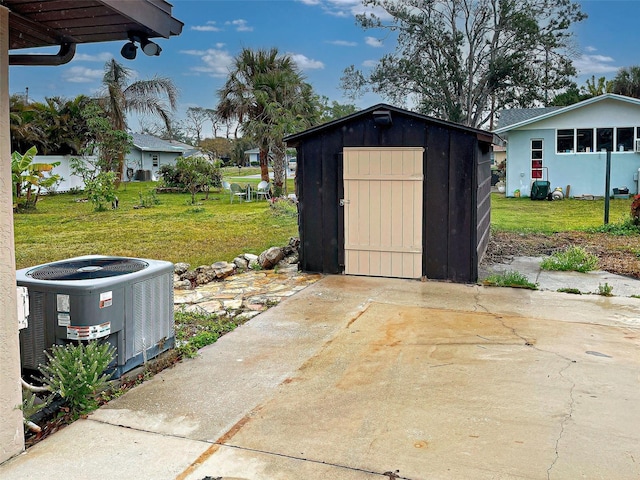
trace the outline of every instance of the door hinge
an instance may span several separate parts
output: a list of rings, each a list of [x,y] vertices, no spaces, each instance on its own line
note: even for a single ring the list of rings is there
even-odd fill
[[[350,203],[350,200],[346,199],[340,199],[339,201],[339,205],[342,207],[346,206],[345,205]]]

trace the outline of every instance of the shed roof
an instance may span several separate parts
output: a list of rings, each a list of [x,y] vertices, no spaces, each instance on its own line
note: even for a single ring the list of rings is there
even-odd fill
[[[133,145],[142,151],[172,152],[179,153],[183,153],[194,148],[180,143],[175,143],[161,139],[152,135],[146,134],[133,133],[131,135],[133,139]]]
[[[489,143],[493,143],[494,139],[493,134],[487,131],[447,121],[399,108],[388,104],[381,103],[333,121],[319,125],[298,133],[287,136],[283,139],[290,145],[295,145],[305,138],[316,135],[324,130],[349,122],[360,117],[364,117],[372,114],[377,111],[386,110],[390,112],[413,117],[421,120],[448,128],[466,132],[476,135],[479,140]]]
[[[599,102],[607,100],[612,100],[634,104],[640,106],[640,99],[638,99],[617,94],[607,93],[564,107],[554,107],[527,109],[504,110],[500,115],[500,122],[499,126],[495,131],[496,134],[500,134],[558,115],[590,105]],[[503,116],[506,112],[507,117],[503,123]]]

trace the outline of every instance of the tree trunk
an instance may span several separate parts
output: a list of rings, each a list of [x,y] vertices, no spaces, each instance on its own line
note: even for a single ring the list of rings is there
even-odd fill
[[[264,150],[265,149],[260,149],[259,157],[260,161],[259,160],[261,171],[261,180],[268,182],[270,181],[269,177],[268,164],[268,151]]]

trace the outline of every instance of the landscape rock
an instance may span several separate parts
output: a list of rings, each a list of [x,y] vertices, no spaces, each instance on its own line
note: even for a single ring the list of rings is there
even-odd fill
[[[216,272],[212,266],[204,265],[206,266],[200,266],[195,270],[196,276],[195,283],[198,285],[202,285],[212,282],[216,277]]]
[[[187,272],[191,266],[187,263],[181,262],[174,264],[174,273],[180,276]]]
[[[258,259],[258,264],[264,269],[271,269],[280,261],[285,257],[284,253],[282,248],[278,247],[272,247],[267,250],[261,253]]]
[[[245,258],[243,256],[239,256],[234,259],[233,262],[236,266],[238,270],[247,270],[249,267],[249,261]]]
[[[215,279],[222,279],[227,277],[231,275],[235,272],[236,268],[235,264],[222,261],[221,262],[217,262],[212,265],[213,270],[215,274]]]
[[[174,281],[173,288],[177,290],[191,290],[193,287],[191,281],[187,280],[177,280],[179,281]]]

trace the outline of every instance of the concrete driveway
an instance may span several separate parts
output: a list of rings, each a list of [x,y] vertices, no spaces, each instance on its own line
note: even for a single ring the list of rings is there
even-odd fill
[[[32,478],[36,472],[49,478],[229,479],[539,479],[636,479],[640,477],[640,300],[427,282],[338,276],[330,276],[303,290],[201,351],[201,355],[165,371],[81,421],[76,422],[0,468],[0,478]]]

